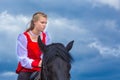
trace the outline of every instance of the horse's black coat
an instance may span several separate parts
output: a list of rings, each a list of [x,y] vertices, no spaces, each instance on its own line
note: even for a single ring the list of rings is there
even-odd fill
[[[40,35],[38,38],[38,44],[40,48],[43,52],[44,54],[42,62],[41,78],[42,79],[37,79],[40,80],[70,80],[70,76],[71,62],[73,60],[72,57],[69,52],[71,49],[73,45],[73,43],[74,41],[69,42],[66,47],[62,44],[60,43],[53,43],[49,45],[45,46],[47,45],[43,44],[40,38]]]

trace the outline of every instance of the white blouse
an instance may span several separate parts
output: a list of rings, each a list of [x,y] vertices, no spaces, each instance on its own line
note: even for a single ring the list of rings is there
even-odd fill
[[[26,68],[32,69],[32,65],[31,65],[33,61],[33,59],[31,59],[28,57],[27,56],[27,52],[28,54],[27,49],[27,39],[25,35],[23,34],[25,33],[21,33],[21,35],[20,33],[17,39],[17,51],[18,61],[20,61],[21,65]],[[51,43],[51,39],[47,32],[45,32],[46,34],[46,45],[50,44]],[[41,34],[41,38],[42,40],[42,36]],[[43,57],[41,56],[40,56],[41,58]]]

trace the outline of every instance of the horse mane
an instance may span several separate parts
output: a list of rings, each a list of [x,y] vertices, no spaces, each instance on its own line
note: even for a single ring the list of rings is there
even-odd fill
[[[45,54],[44,52],[44,59],[45,63],[48,63],[53,60],[57,57],[59,57],[63,60],[68,63],[71,63],[73,60],[72,56],[70,54],[66,49],[64,45],[60,43],[53,43],[49,45],[47,45],[47,49]],[[47,51],[48,51],[48,52],[47,53]]]

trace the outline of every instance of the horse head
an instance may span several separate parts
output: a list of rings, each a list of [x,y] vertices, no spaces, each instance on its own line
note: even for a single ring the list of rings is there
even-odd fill
[[[71,62],[73,59],[69,52],[72,48],[73,44],[74,41],[70,41],[67,45],[68,46],[65,46],[61,43],[53,43],[49,45],[45,45],[44,42],[43,44],[39,35],[38,40],[38,44],[40,48],[44,54],[42,64],[41,76],[41,80],[70,80],[70,76]]]

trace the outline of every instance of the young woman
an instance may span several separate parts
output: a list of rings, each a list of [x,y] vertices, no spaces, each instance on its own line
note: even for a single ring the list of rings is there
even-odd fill
[[[50,39],[47,33],[45,32],[44,31],[46,27],[47,21],[47,15],[42,12],[35,12],[37,13],[33,14],[32,21],[31,19],[30,27],[24,32],[20,34],[19,35],[17,41],[17,53],[18,59],[19,61],[18,66],[16,70],[16,73],[18,73],[18,77],[17,80],[29,80],[30,77],[32,73],[36,71],[40,71],[41,70],[40,66],[41,68],[41,64],[42,62],[41,57],[43,53],[41,51],[38,46],[37,40],[39,35],[41,36],[42,42],[46,44],[46,45],[50,43]]]

